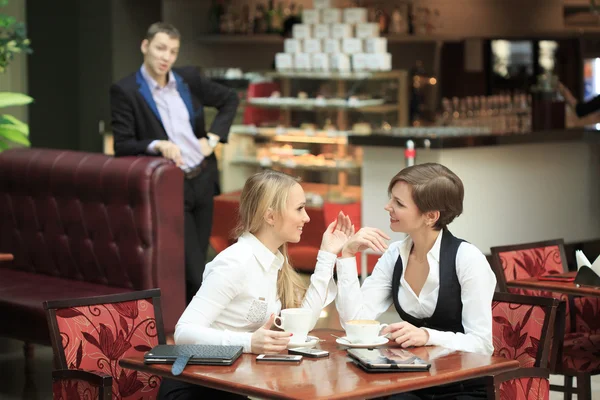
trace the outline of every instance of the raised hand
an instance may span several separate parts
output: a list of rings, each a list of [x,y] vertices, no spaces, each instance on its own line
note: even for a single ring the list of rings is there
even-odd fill
[[[292,334],[288,332],[274,331],[270,329],[273,324],[275,317],[272,313],[269,320],[260,328],[251,335],[251,351],[255,354],[274,354],[286,350]]]
[[[349,217],[345,215],[340,211],[337,217],[327,228],[323,235],[320,250],[326,251],[337,255],[341,251],[343,246],[354,233],[354,228]]]
[[[391,238],[381,230],[376,228],[364,227],[354,234],[344,245],[342,249],[342,257],[354,257],[357,253],[365,250],[369,248],[377,252],[383,253],[389,247],[385,241]]]
[[[405,321],[397,323],[391,324],[384,328],[381,332],[382,335],[388,334],[389,338],[399,344],[404,348],[409,347],[414,347],[425,346],[429,339],[429,333],[424,328],[418,328],[411,324]]]

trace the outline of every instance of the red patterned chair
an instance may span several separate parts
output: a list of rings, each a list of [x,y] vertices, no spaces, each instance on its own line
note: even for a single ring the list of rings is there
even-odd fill
[[[507,284],[511,280],[535,277],[546,274],[558,274],[568,271],[563,239],[507,246],[491,247],[492,265],[497,278],[499,291],[537,296],[552,297],[567,301],[566,311],[564,343],[560,352],[559,357],[552,368],[552,373],[560,374],[565,376],[564,386],[552,385],[551,390],[565,392],[565,399],[570,399],[573,391],[573,377],[577,377],[577,385],[578,399],[591,399],[591,375],[600,374],[600,336],[597,332],[598,320],[598,299],[594,298],[568,296],[564,294],[536,290],[509,288]]]
[[[53,376],[53,387],[54,399],[76,400],[81,399],[94,399],[143,400],[156,398],[160,384],[160,378],[156,376],[123,369],[119,366],[119,360],[124,357],[145,353],[156,345],[165,343],[159,288],[148,290],[120,294],[85,298],[44,302],[55,359],[55,369]]]
[[[167,333],[173,332],[177,320],[185,308],[185,293],[183,235],[183,173],[172,163],[160,157],[110,157],[102,154],[45,149],[13,149],[0,153],[0,253],[14,254],[14,261],[0,263],[0,336],[9,337],[29,343],[50,345],[50,338],[42,301],[107,295],[161,287],[165,318],[164,325]],[[31,357],[30,346],[25,345],[26,356]]]
[[[93,373],[81,370],[57,370],[52,372],[53,384],[53,400],[70,400],[74,399],[97,400],[110,400],[112,391],[112,377],[106,374],[97,372]]]
[[[556,351],[557,345],[552,346],[552,340],[563,335],[561,330],[557,334],[550,328],[556,326],[555,321],[558,310],[559,304],[564,308],[564,303],[552,298],[527,296],[505,293],[495,293],[492,305],[494,355],[520,361],[521,367],[517,370],[501,374],[488,378],[488,398],[499,400],[549,400],[549,363],[551,350]],[[557,328],[564,329],[564,324]]]

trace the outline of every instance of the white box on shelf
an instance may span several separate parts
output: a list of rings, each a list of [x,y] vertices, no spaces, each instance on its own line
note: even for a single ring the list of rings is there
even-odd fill
[[[321,44],[321,40],[319,39],[305,39],[303,45],[304,43],[304,52],[312,54],[313,53],[321,53],[322,51]]]
[[[293,55],[290,53],[277,53],[275,57],[275,66],[276,70],[280,71],[285,70],[289,70],[293,68]]]
[[[331,30],[330,25],[324,24],[317,24],[319,25],[314,25],[313,30],[313,38],[318,39],[323,39],[330,38],[331,36]]]
[[[331,33],[331,37],[335,39],[352,38],[353,36],[353,29],[352,25],[348,24],[333,24],[332,26]]]
[[[320,11],[317,9],[305,9],[302,14],[302,23],[305,24],[309,24],[313,25],[321,23],[320,22]]]
[[[367,8],[345,8],[343,11],[343,19],[344,23],[353,24],[367,23]]]
[[[294,57],[294,66],[293,64],[294,69],[301,70],[310,70],[311,68],[311,54],[303,53],[297,53],[293,55]]]
[[[379,24],[375,23],[361,23],[356,25],[356,37],[361,39],[374,38],[379,37],[380,32],[379,29]]]
[[[337,8],[329,8],[327,9],[322,9],[321,11],[322,15],[321,16],[321,20],[323,24],[329,24],[342,23],[342,10]]]
[[[352,54],[352,70],[355,71],[364,71],[368,69],[368,62],[367,60],[369,55],[365,53],[355,53],[357,54]]]
[[[337,53],[341,53],[342,51],[341,40],[339,39],[335,39],[329,38],[323,40],[323,49],[324,53],[334,54]]]
[[[379,37],[380,38],[373,38],[365,39],[365,52],[368,53],[387,53],[387,38],[383,38]]]
[[[313,7],[314,9],[318,9],[331,8],[331,0],[313,0]]]
[[[306,24],[294,24],[292,28],[292,37],[295,39],[307,39],[311,38],[311,26]]]
[[[391,53],[376,53],[374,54],[367,54],[367,66],[369,70],[378,71],[389,71],[392,69],[391,58]]]
[[[302,52],[302,49],[301,40],[297,39],[285,39],[284,42],[284,52],[287,53],[298,53]]]
[[[347,72],[351,70],[350,61],[349,55],[338,53],[336,54],[330,54],[330,68],[333,70],[343,72]]]
[[[329,55],[324,53],[314,53],[316,54],[312,54],[312,68],[313,70],[324,71],[329,71],[330,68]]]
[[[343,53],[348,54],[364,53],[363,52],[363,42],[361,39],[355,38],[346,38],[342,39],[342,49]]]

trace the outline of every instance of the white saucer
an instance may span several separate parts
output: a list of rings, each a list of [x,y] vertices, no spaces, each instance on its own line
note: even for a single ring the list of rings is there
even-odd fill
[[[373,342],[371,343],[350,343],[345,335],[344,337],[336,339],[336,343],[349,347],[354,348],[370,348],[380,346],[387,343],[389,340],[385,337],[380,337]]]
[[[291,342],[289,342],[287,347],[288,349],[295,348],[304,347],[309,348],[313,348],[318,344],[320,339],[317,337],[308,335],[305,343]]]

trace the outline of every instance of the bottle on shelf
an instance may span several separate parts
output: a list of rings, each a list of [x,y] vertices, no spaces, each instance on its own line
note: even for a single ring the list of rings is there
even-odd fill
[[[242,7],[238,22],[236,25],[236,33],[244,34],[251,33],[250,20],[250,10],[248,4],[244,4]]]
[[[282,34],[287,34],[291,35],[293,25],[301,23],[301,19],[298,13],[298,8],[293,0],[291,1],[289,7],[284,10],[284,19],[282,29]]]
[[[267,33],[268,26],[266,12],[265,8],[263,4],[260,3],[256,5],[256,10],[254,16],[254,34],[262,34]]]
[[[213,34],[217,34],[221,32],[220,25],[221,18],[224,12],[223,0],[212,0],[211,5],[209,9],[208,15],[209,23],[209,32]]]
[[[271,19],[270,17],[271,25],[271,33],[280,33],[283,31],[283,27],[284,15],[283,6],[282,2],[278,2],[277,7],[271,10]]]
[[[423,118],[422,109],[424,105],[423,92],[422,88],[426,74],[422,60],[417,60],[410,72],[411,92],[409,109],[410,123],[414,126],[421,125]]]

